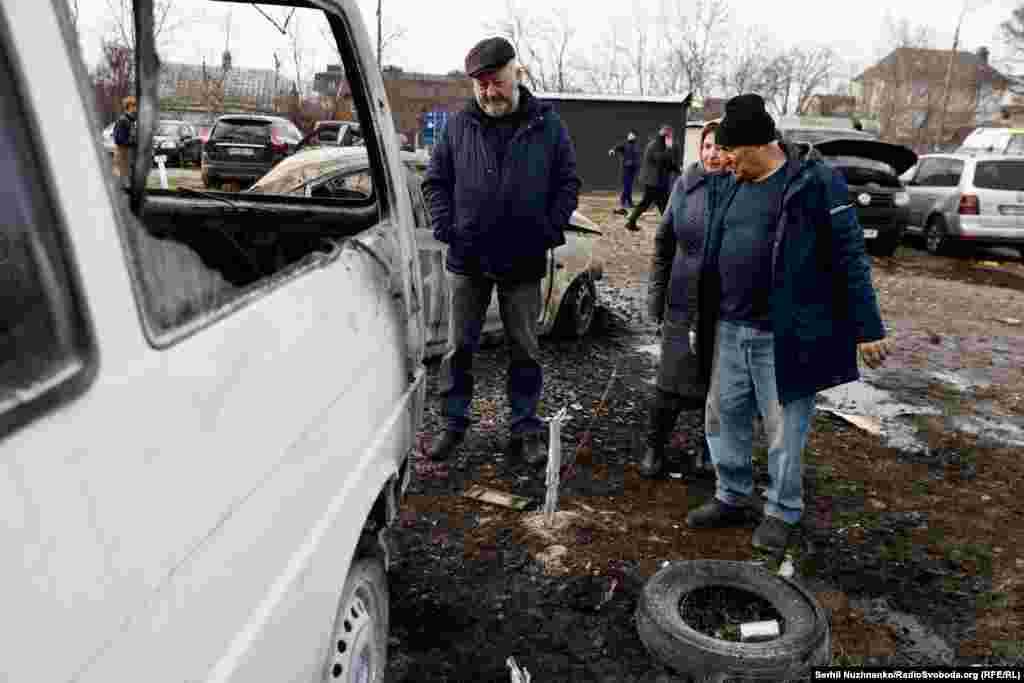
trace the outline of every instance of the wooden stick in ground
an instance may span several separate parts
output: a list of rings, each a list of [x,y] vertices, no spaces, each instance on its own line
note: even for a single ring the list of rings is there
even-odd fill
[[[557,414],[550,419],[549,426],[549,450],[547,466],[547,476],[546,481],[547,489],[544,508],[545,522],[549,527],[553,522],[554,513],[557,509],[561,462],[560,434],[562,423],[565,419],[568,411],[564,406]]]
[[[608,397],[617,377],[618,368],[616,364],[600,400],[594,409],[592,414],[591,425],[593,420],[607,413],[607,403]],[[590,460],[592,445],[592,434],[589,425],[587,430],[583,432],[578,442],[576,450],[571,457],[571,464],[575,464],[580,454],[585,451],[586,460]]]

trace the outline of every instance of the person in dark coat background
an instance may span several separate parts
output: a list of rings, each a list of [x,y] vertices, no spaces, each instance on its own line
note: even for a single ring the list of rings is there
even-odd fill
[[[546,252],[565,243],[564,229],[577,205],[580,186],[574,148],[565,125],[551,106],[535,98],[521,83],[525,70],[516,60],[513,46],[502,37],[480,41],[465,58],[466,73],[473,79],[474,99],[449,120],[433,152],[422,186],[429,207],[435,238],[448,245],[446,263],[451,295],[449,350],[442,363],[440,381],[446,430],[429,454],[434,461],[448,458],[462,442],[469,427],[473,387],[472,363],[494,289],[497,293],[509,357],[507,390],[511,419],[507,455],[537,465],[547,461],[541,438],[545,426],[536,413],[542,389],[542,370],[538,360],[537,325],[541,310],[541,283],[547,267]]]
[[[643,162],[638,179],[644,187],[644,193],[640,203],[633,210],[627,219],[626,228],[632,231],[638,231],[637,220],[652,204],[656,204],[663,215],[665,212],[669,196],[672,174],[680,172],[679,163],[680,156],[674,147],[673,128],[665,123],[659,130],[658,135],[646,146]]]
[[[700,143],[700,159],[692,164],[676,182],[667,209],[657,230],[648,293],[648,312],[650,317],[661,325],[661,354],[654,395],[649,415],[645,449],[640,468],[642,476],[653,479],[663,473],[665,445],[682,410],[703,410],[706,404],[708,384],[702,376],[696,349],[696,336],[698,300],[698,283],[707,217],[706,189],[708,176],[724,172],[726,160],[716,144],[717,121],[711,121],[702,128]],[[711,468],[709,446],[705,441],[698,451],[694,471],[706,471]]]
[[[635,129],[629,129],[626,141],[609,150],[609,156],[618,155],[622,157],[622,168],[623,190],[619,200],[620,206],[613,212],[622,215],[626,215],[628,209],[633,209],[632,195],[634,182],[641,162],[641,153],[637,139],[637,133]]]
[[[710,179],[707,190],[709,217],[699,279],[698,349],[703,377],[713,379],[707,413],[718,412],[718,437],[711,451],[718,479],[715,498],[687,515],[689,527],[718,527],[746,524],[752,491],[752,417],[759,411],[769,440],[768,465],[770,476],[762,520],[751,538],[755,547],[773,552],[783,552],[804,511],[802,457],[812,419],[816,392],[859,379],[857,356],[870,368],[880,367],[889,352],[861,228],[844,177],[817,159],[799,159],[797,149],[780,146],[773,119],[767,112],[763,98],[751,93],[729,99],[716,137],[720,147],[733,157],[734,172]]]

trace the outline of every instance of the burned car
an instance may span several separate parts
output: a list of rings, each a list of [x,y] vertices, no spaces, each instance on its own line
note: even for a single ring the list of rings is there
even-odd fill
[[[802,135],[800,130],[785,131],[783,139],[799,144],[804,154],[814,154],[843,175],[848,185],[850,202],[856,208],[860,224],[863,228],[867,251],[874,256],[891,256],[900,244],[910,220],[909,195],[900,176],[917,163],[917,154],[903,146],[882,142],[867,134],[845,135],[841,137]]]
[[[596,314],[598,295],[596,283],[603,278],[603,265],[594,254],[594,241],[602,235],[595,223],[575,211],[565,229],[566,243],[549,253],[548,273],[542,282],[544,304],[539,322],[539,333],[566,336],[584,336],[591,330]],[[331,147],[305,149],[283,161],[245,192],[250,193],[301,195],[306,197],[372,203],[374,191],[365,147]],[[447,246],[434,238],[427,207],[420,189],[420,178],[428,163],[427,155],[404,152],[401,159],[407,171],[407,181],[416,220],[416,235],[425,293],[428,356],[442,354],[447,346],[449,296],[444,263]],[[500,336],[503,330],[495,296],[488,311],[483,332],[485,338]]]

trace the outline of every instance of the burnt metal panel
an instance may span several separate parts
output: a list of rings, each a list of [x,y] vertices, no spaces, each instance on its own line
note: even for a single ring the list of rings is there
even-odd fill
[[[665,122],[674,127],[677,141],[683,141],[684,121],[684,108],[681,102],[677,103],[634,101],[609,101],[585,99],[551,99],[540,97],[551,104],[566,125],[575,147],[579,174],[582,182],[581,192],[621,190],[621,160],[618,156],[608,157],[608,150],[625,141],[628,130],[632,128],[638,132],[638,141],[643,149]],[[634,191],[638,201],[643,189],[635,184]]]

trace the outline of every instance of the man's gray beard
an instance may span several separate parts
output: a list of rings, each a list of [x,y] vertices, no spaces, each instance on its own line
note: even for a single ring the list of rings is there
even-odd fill
[[[482,111],[488,116],[492,118],[499,118],[513,114],[518,110],[521,94],[518,85],[514,88],[512,97],[510,101],[510,106],[506,112],[502,114],[491,113],[486,106],[481,106]]]

